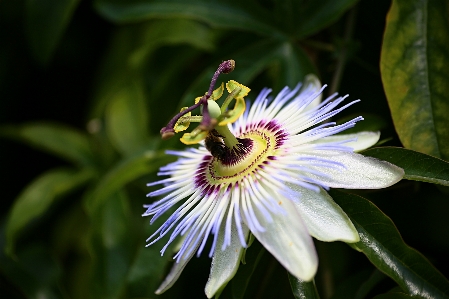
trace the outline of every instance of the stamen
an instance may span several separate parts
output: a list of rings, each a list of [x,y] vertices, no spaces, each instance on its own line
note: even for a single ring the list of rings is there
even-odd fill
[[[216,120],[210,117],[208,109],[208,104],[207,100],[211,97],[212,93],[219,75],[222,73],[229,74],[235,67],[235,60],[228,60],[221,63],[214,74],[212,78],[208,92],[197,103],[182,111],[177,114],[171,119],[167,125],[160,130],[160,134],[164,140],[168,139],[174,136],[175,132],[174,127],[178,120],[186,114],[199,107],[202,106],[203,110],[202,115],[202,120],[199,129],[204,131],[205,130],[211,130],[216,124]]]

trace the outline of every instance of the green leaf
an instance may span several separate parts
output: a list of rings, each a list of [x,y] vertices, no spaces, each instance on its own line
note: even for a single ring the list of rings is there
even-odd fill
[[[148,133],[148,110],[145,104],[145,98],[142,85],[137,82],[129,82],[114,94],[109,103],[105,112],[105,121],[106,131],[111,142],[118,151],[125,155],[129,155],[142,149],[149,144],[150,140]]]
[[[310,282],[306,282],[295,277],[288,273],[288,276],[294,297],[297,299],[320,299],[320,297],[316,288],[314,280]]]
[[[127,279],[127,285],[128,293],[137,297],[141,296],[143,294],[149,294],[154,293],[161,281],[163,281],[164,275],[166,271],[166,266],[171,262],[169,256],[161,257],[160,251],[162,246],[153,246],[149,248],[144,247],[143,243],[139,246],[139,250],[131,267]],[[160,244],[165,245],[162,241],[159,241]]]
[[[404,178],[406,179],[427,182],[448,186],[449,186],[449,163],[440,159],[414,151],[402,148],[390,147],[377,148],[369,149],[363,152],[363,155],[374,157],[394,164],[404,169],[405,173]]]
[[[278,31],[271,23],[270,18],[268,13],[260,8],[255,1],[241,1],[229,0],[225,1],[187,0],[173,0],[169,2],[162,0],[97,0],[93,3],[100,14],[112,21],[120,23],[129,22],[136,22],[156,18],[183,18],[199,20],[215,27],[229,28],[255,32],[264,35],[280,35]]]
[[[44,214],[51,205],[58,199],[80,187],[85,184],[94,177],[95,173],[89,169],[85,169],[80,171],[69,169],[54,169],[41,175],[25,188],[15,201],[10,211],[7,223],[6,232],[7,250],[8,254],[12,254],[14,249],[15,242],[20,232],[33,220]]]
[[[210,52],[215,49],[216,35],[210,27],[201,22],[188,19],[161,19],[146,23],[142,38],[143,43],[141,47],[135,49],[133,56],[139,56],[139,53],[144,52],[148,52],[162,45],[188,44],[201,50]]]
[[[122,293],[126,286],[126,279],[135,251],[134,241],[135,234],[130,233],[133,231],[132,221],[134,216],[131,212],[128,198],[124,192],[117,192],[109,196],[102,202],[102,206],[88,214],[92,221],[91,230],[90,244],[93,255],[93,269],[90,279],[92,285],[91,290],[91,298],[105,298],[109,299],[122,298]]]
[[[278,21],[284,25],[285,31],[292,32],[295,37],[300,38],[304,38],[316,33],[322,29],[327,27],[338,20],[344,13],[358,2],[358,0],[317,0],[313,1],[303,0],[297,1],[275,1],[275,15]]]
[[[441,273],[420,253],[406,245],[396,228],[393,222],[376,207],[376,206],[366,199],[356,195],[344,193],[340,191],[331,190],[330,193],[333,198],[343,209],[348,215],[357,229],[360,236],[361,241],[353,245],[357,248],[362,251],[376,267],[394,280],[400,287],[411,295],[426,298],[449,298],[449,283]]]
[[[48,63],[72,16],[80,0],[60,0],[56,1],[50,0],[26,0],[26,30],[28,42],[34,58],[42,65],[44,65]]]
[[[420,1],[394,0],[388,14],[381,55],[381,76],[396,130],[404,147],[445,159],[449,161],[449,102],[447,98],[449,91],[447,80],[449,76],[449,24],[447,20],[447,13],[449,9],[449,2],[445,0],[424,0]]]
[[[124,93],[130,96],[135,93],[147,101],[153,101],[154,90],[161,91],[165,84],[160,85],[160,75],[165,74],[160,71],[152,76],[145,73],[148,67],[148,62],[152,57],[155,50],[162,46],[167,45],[187,44],[205,51],[212,51],[215,46],[216,34],[206,25],[197,21],[181,19],[169,20],[155,20],[132,26],[122,26],[116,31],[108,48],[109,50],[104,59],[98,80],[99,81],[95,97],[95,105],[91,114],[91,118],[101,118],[110,100],[115,98],[117,94]],[[158,76],[156,81],[147,82],[147,78]],[[182,61],[182,54],[172,60]],[[173,61],[167,61],[167,67],[173,66]],[[187,59],[191,54],[186,53]],[[169,81],[171,86],[174,81]],[[179,67],[186,67],[177,65]]]
[[[36,123],[32,123],[16,126],[6,126],[0,127],[0,136],[11,138],[22,142],[58,156],[71,162],[81,165],[93,165],[93,155],[89,143],[88,136],[66,125],[52,123],[40,122]]]
[[[100,207],[107,198],[123,188],[127,184],[147,174],[150,174],[155,171],[161,166],[167,163],[172,158],[163,152],[146,151],[141,153],[125,158],[116,164],[112,169],[107,172],[94,189],[85,199],[85,203],[87,208],[90,213],[93,213],[96,209]]]
[[[285,42],[278,46],[276,55],[279,62],[279,71],[278,71],[274,81],[276,85],[271,87],[275,90],[279,90],[286,86],[293,88],[300,82],[304,80],[305,76],[312,73],[316,74],[317,72],[313,64],[310,59],[307,55],[301,48],[294,44],[289,42]]]

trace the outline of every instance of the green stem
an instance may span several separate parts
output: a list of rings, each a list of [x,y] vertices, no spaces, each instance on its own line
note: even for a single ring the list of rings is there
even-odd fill
[[[243,88],[237,87],[227,96],[227,97],[223,103],[223,105],[221,107],[221,113],[224,114],[222,113],[226,112],[227,108],[228,107],[230,103],[235,97],[242,89]]]
[[[239,143],[237,139],[230,131],[227,125],[223,126],[216,126],[215,129],[220,135],[224,137],[223,140],[226,146],[231,149]]]

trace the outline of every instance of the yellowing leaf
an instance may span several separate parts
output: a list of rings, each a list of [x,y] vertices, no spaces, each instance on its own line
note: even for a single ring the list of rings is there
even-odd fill
[[[388,15],[383,42],[381,60],[381,71],[384,88],[388,101],[396,131],[404,147],[447,160],[449,159],[449,102],[447,98],[449,91],[447,80],[449,73],[449,24],[447,20],[447,13],[449,9],[449,2],[444,0],[421,1],[394,0]]]

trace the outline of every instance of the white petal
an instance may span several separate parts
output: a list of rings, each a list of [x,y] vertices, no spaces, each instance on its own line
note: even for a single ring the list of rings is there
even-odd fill
[[[354,153],[341,151],[336,151],[314,150],[312,154],[313,157],[321,160],[322,164],[328,164],[328,166],[323,165],[315,166],[310,166],[311,169],[324,173],[327,177],[317,175],[312,173],[308,173],[308,177],[320,181],[329,187],[335,188],[358,189],[376,189],[389,187],[402,179],[404,175],[404,170],[390,163],[373,158]],[[340,163],[346,167],[336,167],[335,162]],[[333,161],[334,163],[328,163],[325,161]]]
[[[350,243],[358,242],[360,239],[357,231],[346,213],[342,210],[340,206],[336,204],[326,191],[321,188],[319,193],[297,185],[289,184],[290,193],[295,199],[296,207],[305,223],[310,234],[318,240],[330,242],[331,241],[342,241]]]
[[[377,143],[380,138],[380,132],[374,132],[365,131],[352,134],[347,134],[335,135],[327,137],[322,138],[312,143],[322,143],[335,142],[339,142],[347,140],[355,139],[357,141],[353,141],[342,144],[352,148],[355,152],[361,151],[370,147]]]
[[[197,248],[199,247],[199,243],[196,243],[196,245],[194,242],[190,243],[195,245],[193,246],[196,246],[195,250],[192,250],[190,254],[184,258],[181,258],[179,262],[175,262],[170,271],[170,272],[155,292],[158,295],[163,293],[169,289],[177,280],[181,274],[187,264],[196,252]],[[188,251],[189,250],[191,246],[189,246],[187,250]]]
[[[292,201],[277,195],[279,204],[284,208],[286,214],[272,214],[273,222],[268,222],[260,211],[253,209],[260,224],[265,228],[265,232],[261,232],[256,230],[251,231],[259,241],[290,273],[296,277],[306,281],[312,280],[317,270],[318,260],[312,239],[308,232],[306,227],[301,218]],[[248,222],[244,219],[245,222],[248,226]]]
[[[211,298],[233,278],[239,266],[242,254],[244,250],[238,237],[238,233],[234,222],[231,231],[231,244],[223,251],[221,245],[223,244],[225,232],[225,225],[222,225],[220,229],[219,234],[212,261],[211,269],[208,281],[205,288],[205,292],[208,298]],[[250,232],[246,225],[242,224],[242,229],[246,240]]]

